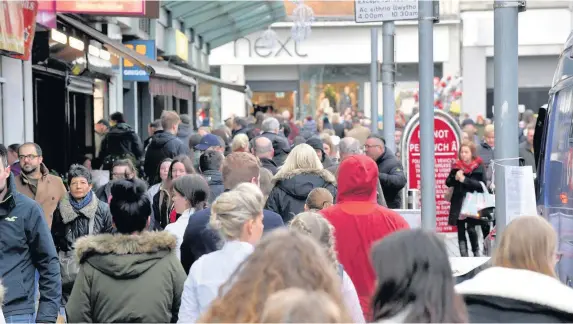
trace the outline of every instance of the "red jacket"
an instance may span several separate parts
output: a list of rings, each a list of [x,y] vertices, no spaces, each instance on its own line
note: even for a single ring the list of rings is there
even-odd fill
[[[356,155],[347,158],[341,163],[339,169],[337,201],[336,205],[320,211],[327,218],[335,229],[335,237],[339,260],[354,283],[366,320],[372,319],[370,308],[376,277],[370,259],[371,246],[377,241],[394,232],[404,229],[409,229],[409,225],[398,213],[377,204],[378,167],[372,159],[363,155]]]

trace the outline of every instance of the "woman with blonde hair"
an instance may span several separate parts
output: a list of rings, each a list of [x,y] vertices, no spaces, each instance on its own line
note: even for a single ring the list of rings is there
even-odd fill
[[[325,170],[314,149],[310,146],[306,144],[300,144],[292,149],[284,164],[273,178],[273,188],[270,193],[266,203],[266,209],[273,211],[282,216],[284,222],[287,223],[296,215],[304,210],[306,199],[311,191],[315,188],[326,188],[336,198],[336,179],[329,171]]]
[[[342,310],[336,304],[329,295],[321,291],[310,291],[298,288],[290,288],[272,294],[266,301],[261,320],[261,323],[345,323]]]
[[[211,226],[219,230],[225,242],[222,249],[202,256],[192,265],[187,279],[185,283],[179,315],[179,323],[195,323],[199,317],[216,297],[220,286],[226,281],[245,258],[252,253],[254,244],[260,239],[264,228],[262,221],[264,198],[260,190],[256,185],[249,183],[241,183],[233,190],[222,194],[216,199],[211,208]]]
[[[257,245],[253,253],[237,268],[233,274],[219,290],[219,294],[198,322],[203,323],[260,323],[266,300],[273,294],[288,288],[300,288],[312,291],[322,291],[331,297],[337,306],[341,309],[343,322],[348,323],[353,321],[347,314],[340,291],[340,281],[331,263],[326,256],[322,248],[311,238],[301,232],[277,229],[264,237]]]
[[[304,212],[296,216],[290,223],[290,228],[313,237],[316,241],[322,245],[333,268],[337,271],[342,283],[342,293],[345,304],[351,316],[355,323],[364,323],[365,321],[356,290],[352,281],[338,260],[335,246],[334,229],[332,225],[320,214],[313,212]]]
[[[238,134],[234,136],[234,137],[231,144],[231,152],[249,152],[249,139],[247,135],[245,134]]]
[[[560,259],[561,255],[557,250],[557,234],[549,222],[540,216],[523,216],[512,221],[507,227],[503,233],[491,261],[493,266],[478,273],[474,278],[457,285],[456,290],[464,297],[469,314],[470,322],[475,323],[487,322],[510,323],[550,323],[573,322],[573,290],[560,282],[556,275],[555,268]]]

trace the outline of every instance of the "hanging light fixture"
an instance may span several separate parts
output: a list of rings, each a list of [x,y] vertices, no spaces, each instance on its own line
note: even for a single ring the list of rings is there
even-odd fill
[[[277,44],[277,40],[278,36],[276,32],[269,26],[267,30],[263,33],[261,37],[260,42],[263,47],[271,50],[274,49]]]
[[[295,42],[299,43],[305,40],[310,37],[311,31],[311,25],[314,20],[314,13],[312,8],[304,4],[302,0],[294,0],[293,2],[297,4],[295,8],[292,13],[293,25],[291,29],[291,35]]]

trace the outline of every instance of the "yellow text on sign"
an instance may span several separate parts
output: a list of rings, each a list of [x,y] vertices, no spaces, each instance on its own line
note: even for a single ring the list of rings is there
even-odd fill
[[[146,45],[144,44],[139,44],[135,46],[135,49],[133,44],[126,44],[125,46],[130,49],[135,50],[138,54],[145,55],[146,55],[147,49]],[[124,59],[124,67],[134,67],[134,63],[126,59]]]

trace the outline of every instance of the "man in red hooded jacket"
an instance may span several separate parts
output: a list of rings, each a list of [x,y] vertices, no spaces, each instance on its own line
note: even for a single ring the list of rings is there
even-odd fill
[[[377,204],[378,167],[372,159],[363,155],[353,155],[344,159],[339,168],[338,191],[335,205],[321,211],[325,218],[329,220],[335,230],[336,245],[340,262],[354,283],[366,320],[373,318],[370,309],[371,297],[373,293],[376,276],[371,264],[370,257],[371,246],[377,241],[394,232],[404,229],[409,229],[409,225],[403,217],[391,210]]]

